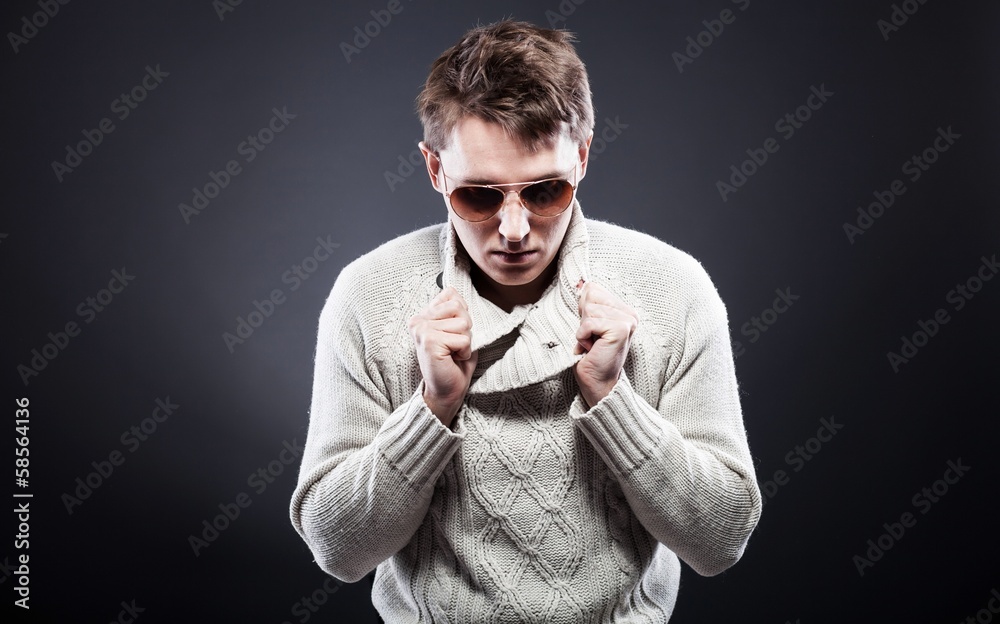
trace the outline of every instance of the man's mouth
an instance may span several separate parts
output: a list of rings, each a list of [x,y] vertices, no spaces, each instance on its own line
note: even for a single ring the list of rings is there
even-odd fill
[[[529,261],[538,254],[538,250],[527,250],[529,251],[509,252],[500,251],[494,252],[503,262],[512,263],[520,263]]]

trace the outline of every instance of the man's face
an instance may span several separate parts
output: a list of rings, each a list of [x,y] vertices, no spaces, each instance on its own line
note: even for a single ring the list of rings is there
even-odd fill
[[[450,219],[463,246],[481,273],[477,290],[492,300],[497,298],[508,304],[536,301],[553,276],[554,263],[572,215],[571,207],[556,217],[539,217],[523,207],[515,193],[508,193],[499,212],[485,221],[469,222],[459,217],[449,208]],[[531,153],[505,134],[499,125],[467,116],[455,126],[449,147],[440,151],[440,162],[420,143],[435,190],[442,192],[466,184],[501,184],[527,182],[562,176],[578,184],[585,174],[589,142],[583,147],[576,146],[564,130],[553,147]],[[507,187],[503,190],[520,190],[519,187]],[[445,182],[441,169],[448,177]]]

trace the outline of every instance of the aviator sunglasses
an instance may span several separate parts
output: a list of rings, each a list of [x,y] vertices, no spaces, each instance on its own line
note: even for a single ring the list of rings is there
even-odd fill
[[[444,194],[454,212],[462,219],[471,222],[484,221],[494,216],[502,208],[508,193],[516,192],[521,203],[527,210],[541,217],[555,217],[564,212],[571,204],[575,195],[576,186],[575,182],[576,164],[573,168],[574,183],[563,177],[558,177],[528,182],[497,184],[471,184],[456,186],[449,191],[446,182]],[[440,165],[441,172],[444,178],[455,180],[445,174],[440,158],[434,154]],[[520,190],[504,190],[505,187],[520,187]]]

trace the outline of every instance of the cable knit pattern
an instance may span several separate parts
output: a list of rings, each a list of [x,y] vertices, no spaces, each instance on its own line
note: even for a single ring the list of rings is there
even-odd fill
[[[324,571],[350,583],[376,569],[372,601],[387,623],[609,623],[668,622],[677,597],[681,560],[703,576],[720,573],[740,558],[762,510],[742,419],[725,308],[708,275],[696,260],[653,237],[585,217],[577,201],[558,258],[560,271],[538,301],[506,312],[477,294],[470,279],[470,263],[449,223],[427,227],[388,242],[343,268],[320,315],[307,443],[290,509],[291,521]],[[454,286],[470,306],[473,346],[480,354],[467,397],[449,429],[422,402],[423,382],[406,322],[440,292],[441,284]],[[576,284],[581,278],[602,284],[638,311],[641,318],[618,382],[608,396],[588,410],[574,378],[574,334],[580,322]]]

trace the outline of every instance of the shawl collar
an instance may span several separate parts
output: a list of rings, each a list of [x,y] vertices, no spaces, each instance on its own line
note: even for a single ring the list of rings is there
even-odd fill
[[[474,377],[468,394],[503,392],[548,379],[575,365],[583,356],[574,354],[575,334],[580,322],[577,286],[579,279],[590,280],[588,250],[589,236],[580,204],[574,198],[570,223],[557,256],[559,267],[555,278],[536,303],[517,305],[508,313],[478,294],[471,280],[469,256],[459,247],[457,235],[450,220],[442,230],[439,238],[442,266],[441,285],[454,287],[467,303],[472,321],[472,347],[474,351],[491,344],[515,330],[519,332],[515,342],[500,359],[490,365],[478,378]]]

